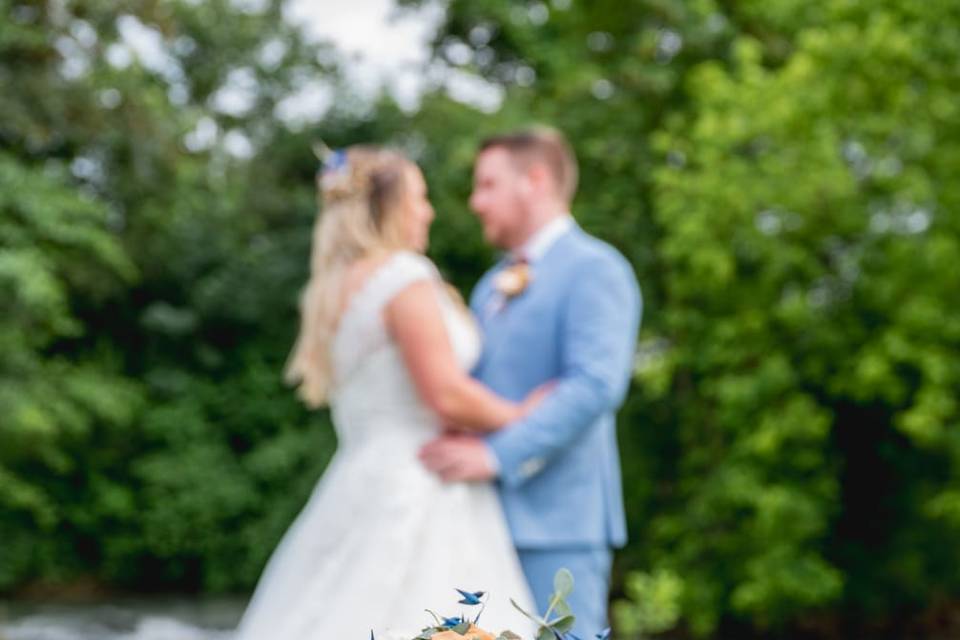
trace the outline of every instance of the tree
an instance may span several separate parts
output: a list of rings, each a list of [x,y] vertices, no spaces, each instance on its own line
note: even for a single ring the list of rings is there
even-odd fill
[[[308,418],[279,377],[296,325],[296,292],[303,280],[315,204],[309,125],[283,116],[293,98],[310,82],[338,93],[339,79],[330,49],[305,43],[300,33],[282,20],[281,3],[108,3],[91,0],[67,4],[3,1],[0,72],[13,91],[0,96],[0,177],[3,181],[1,262],[4,314],[0,319],[4,445],[0,458],[3,535],[0,590],[31,580],[65,581],[81,574],[136,586],[225,589],[249,585],[331,453],[333,443],[323,414]]]
[[[920,607],[937,591],[956,593],[959,584],[939,567],[955,563],[952,487],[958,470],[952,425],[959,418],[949,390],[957,384],[955,302],[947,293],[958,284],[947,268],[958,256],[956,198],[946,178],[958,155],[956,128],[946,122],[943,106],[957,99],[958,79],[949,69],[956,55],[957,11],[919,3],[889,3],[866,10],[841,1],[824,5],[818,20],[798,31],[794,49],[781,67],[768,68],[759,42],[747,35],[737,40],[733,65],[703,64],[690,77],[690,112],[670,123],[656,139],[665,164],[656,173],[657,217],[665,233],[659,249],[666,268],[667,311],[662,333],[671,346],[661,355],[672,403],[687,407],[676,426],[682,447],[673,508],[654,521],[663,564],[684,576],[686,606],[696,627],[711,629],[710,615],[727,607],[762,624],[778,622],[842,603],[852,618],[877,616],[907,602]],[[681,533],[704,531],[699,542]]]

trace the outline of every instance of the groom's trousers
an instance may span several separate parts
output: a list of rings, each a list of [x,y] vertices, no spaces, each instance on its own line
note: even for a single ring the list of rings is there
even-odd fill
[[[594,640],[594,635],[608,627],[608,602],[612,555],[611,548],[596,548],[554,549],[519,549],[519,558],[535,599],[540,615],[546,613],[553,590],[553,579],[557,569],[564,568],[570,570],[574,578],[574,588],[567,600],[576,619],[573,633],[583,640]]]

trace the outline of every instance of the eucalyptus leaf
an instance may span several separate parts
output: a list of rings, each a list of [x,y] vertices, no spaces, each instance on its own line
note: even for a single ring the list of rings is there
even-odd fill
[[[538,631],[536,638],[536,640],[555,640],[555,635],[552,629],[548,626],[541,626]]]
[[[525,616],[536,623],[541,626],[547,626],[547,622],[542,618],[538,616],[530,614],[521,607],[511,598],[510,603],[520,612]]]
[[[566,633],[573,627],[575,620],[575,616],[569,614],[559,618],[551,623],[551,628],[561,633]]]
[[[567,568],[561,568],[556,573],[554,577],[554,596],[561,599],[564,599],[572,593],[574,586],[574,579],[572,574]]]
[[[553,607],[553,611],[557,617],[562,618],[569,615],[572,615],[573,613],[568,603],[565,600],[561,599],[555,602]]]

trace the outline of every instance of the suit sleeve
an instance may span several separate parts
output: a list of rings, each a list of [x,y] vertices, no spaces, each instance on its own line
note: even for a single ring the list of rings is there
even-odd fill
[[[623,402],[631,377],[642,303],[639,289],[631,268],[620,256],[601,255],[578,267],[576,273],[583,274],[574,281],[565,306],[560,337],[562,372],[557,386],[536,410],[525,418],[488,437],[486,442],[499,462],[501,482],[507,486],[519,486],[536,475],[560,453],[572,445],[604,413],[615,411]]]

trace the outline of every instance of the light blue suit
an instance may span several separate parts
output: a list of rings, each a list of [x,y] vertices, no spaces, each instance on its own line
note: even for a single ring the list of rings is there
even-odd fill
[[[558,381],[558,385],[533,414],[486,438],[500,466],[498,486],[504,511],[525,572],[542,614],[546,608],[555,570],[563,566],[573,570],[576,586],[569,601],[578,621],[574,633],[587,640],[606,626],[611,549],[623,546],[626,540],[619,457],[616,442],[614,413],[623,402],[631,375],[642,304],[639,288],[630,265],[615,249],[575,227],[560,236],[540,259],[531,265],[532,279],[525,291],[502,306],[494,286],[495,276],[507,265],[504,260],[485,275],[475,288],[470,304],[484,332],[485,347],[473,375],[501,396],[517,401],[545,382]]]

